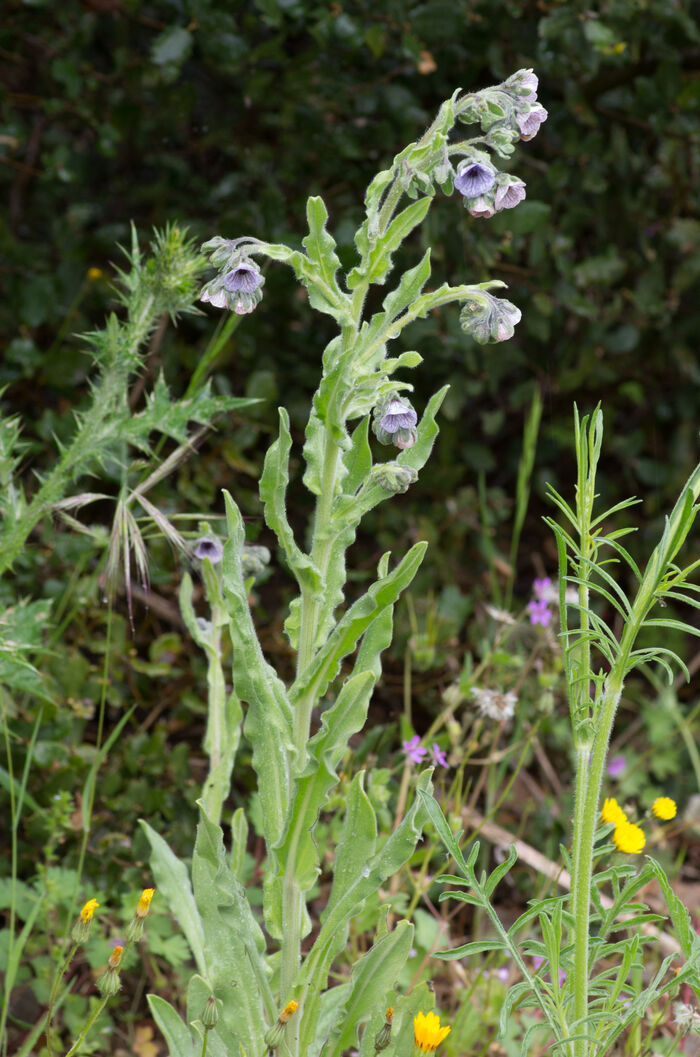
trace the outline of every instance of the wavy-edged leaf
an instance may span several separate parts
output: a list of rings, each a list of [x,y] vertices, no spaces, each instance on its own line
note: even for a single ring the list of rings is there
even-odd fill
[[[412,230],[422,222],[428,211],[432,201],[429,196],[417,200],[407,207],[392,220],[383,236],[373,245],[367,244],[367,253],[362,265],[351,270],[347,278],[348,289],[353,290],[362,282],[382,284],[392,266],[392,256]]]
[[[368,590],[343,616],[324,645],[290,688],[290,702],[295,703],[303,696],[309,695],[314,701],[323,696],[330,682],[338,673],[342,659],[353,651],[362,635],[367,631],[373,621],[385,608],[394,604],[399,595],[412,580],[423,558],[427,544],[420,542],[413,546],[401,560],[394,570],[372,585]]]
[[[263,471],[259,484],[259,490],[266,522],[269,528],[274,531],[284,552],[286,560],[300,587],[315,594],[320,592],[321,586],[319,573],[308,556],[302,552],[297,544],[286,514],[286,492],[289,482],[289,458],[292,442],[287,411],[282,406],[278,409],[279,417],[279,435],[276,441],[269,447],[265,457]]]

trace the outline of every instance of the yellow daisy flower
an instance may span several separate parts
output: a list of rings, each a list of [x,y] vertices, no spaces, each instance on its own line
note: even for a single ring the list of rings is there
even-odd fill
[[[96,908],[100,905],[96,899],[92,898],[86,902],[80,912],[80,918],[83,923],[88,924],[92,919]]]
[[[603,823],[618,825],[628,821],[625,813],[619,805],[615,798],[605,798],[601,812],[601,819]]]
[[[148,888],[143,890],[139,900],[135,915],[139,918],[145,918],[148,913],[151,901],[156,890],[152,888]]]
[[[653,802],[651,810],[655,817],[661,820],[665,821],[673,819],[677,813],[677,806],[674,800],[668,797],[659,797]]]
[[[441,1027],[439,1016],[432,1012],[425,1013],[419,1012],[414,1019],[414,1036],[416,1046],[425,1053],[434,1051],[452,1030],[450,1026]]]
[[[617,824],[613,832],[613,840],[618,850],[625,853],[634,854],[640,854],[646,843],[645,835],[642,829],[638,826],[625,820]]]

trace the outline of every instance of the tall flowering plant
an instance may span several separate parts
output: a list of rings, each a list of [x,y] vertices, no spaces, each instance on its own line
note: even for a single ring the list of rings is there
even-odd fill
[[[351,736],[362,729],[385,649],[391,641],[394,605],[420,566],[426,544],[417,543],[392,566],[389,553],[380,559],[375,583],[354,603],[346,600],[347,555],[365,513],[414,484],[432,449],[445,388],[431,398],[420,417],[407,396],[412,387],[397,374],[422,362],[417,351],[389,355],[389,347],[413,321],[451,302],[461,306],[461,326],[481,344],[510,339],[521,311],[491,292],[505,284],[495,281],[430,288],[430,250],[391,287],[378,312],[366,311],[369,290],[387,284],[397,249],[422,222],[439,193],[458,196],[474,218],[515,207],[526,195],[523,181],[498,167],[521,139],[530,139],[547,113],[536,101],[537,77],[523,69],[499,86],[447,99],[427,131],[372,180],[365,195],[365,216],[355,236],[357,262],[343,277],[321,197],[307,201],[308,232],[300,250],[251,237],[213,238],[204,247],[216,272],[202,290],[202,300],[241,315],[254,311],[263,294],[262,259],[291,266],[315,310],[332,317],[339,329],[322,354],[320,379],[305,430],[303,483],[316,502],[305,547],[289,523],[286,506],[292,438],[287,410],[279,410],[279,434],[267,452],[259,488],[264,515],[298,589],[283,628],[296,657],[295,678],[287,685],[264,656],[250,612],[247,590],[260,560],[246,544],[243,519],[233,497],[226,493],[227,535],[220,562],[216,541],[209,537],[199,547],[210,618],[194,615],[192,580],[184,579],[181,600],[185,620],[209,662],[209,773],[200,804],[201,815],[190,873],[147,823],[155,882],[183,927],[198,967],[188,989],[186,1024],[165,1000],[151,995],[151,1008],[174,1057],[190,1057],[193,1031],[210,1053],[259,1055],[278,1049],[289,1055],[337,1057],[357,1041],[358,1026],[369,1020],[360,1051],[370,1054],[376,1033],[392,1034],[398,1052],[407,1052],[414,1040],[414,1017],[432,1002],[424,987],[403,998],[392,989],[412,946],[413,924],[378,921],[374,945],[354,966],[346,982],[329,988],[331,970],[345,948],[351,920],[413,853],[422,831],[426,810],[417,796],[392,835],[382,836],[360,772],[349,786],[328,900],[312,940],[308,902],[321,868],[314,830],[339,781],[337,771]],[[258,788],[257,822],[266,846],[262,918],[252,908],[241,882],[248,825],[242,809],[234,815],[229,853],[219,821],[241,735],[249,742]],[[393,457],[378,460],[370,443],[370,423],[378,445],[394,450]],[[228,682],[224,661],[224,635],[232,642],[232,672]],[[418,789],[431,790],[431,770],[418,778]],[[477,126],[472,137],[453,136],[464,124]]]
[[[564,520],[546,519],[556,536],[560,573],[555,591],[549,581],[537,580],[529,617],[536,623],[553,624],[557,607],[566,676],[576,775],[572,840],[562,864],[571,877],[571,893],[534,901],[507,931],[492,904],[493,891],[516,862],[515,847],[490,876],[475,874],[479,842],[474,843],[466,859],[437,802],[424,790],[418,791],[459,872],[441,879],[459,887],[442,895],[483,908],[492,923],[493,936],[437,955],[449,960],[496,950],[512,956],[522,977],[510,990],[501,1012],[501,1030],[515,1006],[538,1006],[542,1015],[525,1034],[524,1053],[533,1033],[546,1033],[563,1057],[604,1057],[624,1034],[639,1030],[645,1014],[658,999],[668,1001],[687,983],[700,1000],[700,943],[687,910],[674,893],[662,866],[648,855],[642,867],[614,860],[615,853],[639,856],[647,844],[644,827],[630,819],[614,798],[606,797],[601,804],[609,742],[625,683],[631,671],[657,663],[672,680],[672,663],[689,675],[683,661],[665,643],[665,631],[700,635],[698,627],[657,609],[682,605],[700,609],[700,587],[692,581],[700,560],[679,565],[681,551],[700,508],[700,464],[692,473],[664,525],[663,533],[645,568],[641,568],[621,541],[633,528],[606,529],[614,515],[637,502],[630,499],[600,513],[596,508],[596,473],[603,442],[603,416],[600,408],[582,420],[574,416],[578,471],[573,505],[550,487],[550,497]],[[639,901],[639,892],[655,880],[665,897],[676,940],[665,937],[664,956],[652,978],[645,979],[647,947],[661,939],[653,923],[665,920]],[[676,804],[668,797],[656,797],[650,812],[661,823],[676,816]],[[619,570],[625,568],[636,589],[628,596],[622,586]],[[618,617],[619,633],[614,632],[610,616]]]

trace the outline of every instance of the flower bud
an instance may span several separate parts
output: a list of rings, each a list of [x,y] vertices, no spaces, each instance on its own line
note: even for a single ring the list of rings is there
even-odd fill
[[[548,111],[538,103],[525,108],[516,114],[516,123],[520,132],[520,137],[521,141],[526,142],[532,139],[537,133],[541,124],[548,118]]]
[[[243,577],[246,579],[251,576],[258,576],[270,562],[271,556],[269,549],[265,546],[253,544],[245,544],[241,556],[241,562]]]
[[[535,102],[538,85],[538,78],[532,69],[521,69],[507,78],[503,85],[504,89],[520,101],[529,102]]]
[[[135,943],[139,941],[143,934],[144,921],[149,911],[151,901],[155,891],[153,888],[143,889],[133,918],[127,930],[127,938],[131,943]]]
[[[496,179],[496,184],[494,192],[494,204],[496,211],[513,208],[526,198],[525,182],[508,173],[500,173]]]
[[[486,291],[477,291],[464,304],[460,314],[460,324],[463,330],[468,333],[480,344],[498,342],[509,339],[514,334],[514,327],[521,318],[521,311],[509,301],[496,298]]]
[[[212,993],[208,998],[201,1016],[201,1020],[203,1025],[207,1030],[215,1027],[217,1023],[219,1015],[217,1000]]]
[[[488,219],[493,216],[496,211],[493,202],[493,195],[489,195],[465,200],[465,206],[472,217]]]
[[[386,1010],[385,1019],[385,1023],[375,1037],[374,1044],[375,1053],[378,1053],[385,1049],[391,1043],[391,1034],[394,1011],[392,1006]]]
[[[383,489],[394,494],[406,492],[411,484],[418,480],[418,473],[414,468],[394,462],[389,462],[372,467],[371,476]]]
[[[104,998],[112,997],[117,994],[121,987],[119,972],[119,968],[124,948],[120,945],[116,945],[113,950],[108,961],[108,966],[106,971],[97,979],[97,987]]]
[[[91,924],[95,909],[100,905],[96,899],[92,898],[84,904],[73,927],[72,936],[74,943],[79,944],[85,943],[89,935]]]
[[[291,1000],[279,1014],[277,1022],[269,1029],[264,1038],[265,1044],[269,1050],[275,1050],[279,1045],[286,1025],[298,1008],[298,1002]]]

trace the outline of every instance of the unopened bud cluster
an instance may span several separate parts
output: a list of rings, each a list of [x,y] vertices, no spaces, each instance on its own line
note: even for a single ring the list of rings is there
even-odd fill
[[[521,318],[521,311],[511,302],[505,299],[495,297],[486,291],[479,290],[473,292],[463,305],[460,315],[460,324],[463,330],[468,333],[480,344],[499,342],[507,340],[513,336],[515,326]]]
[[[500,85],[488,88],[464,98],[456,107],[458,119],[468,124],[479,123],[484,134],[481,143],[501,157],[508,157],[513,153],[515,142],[531,140],[547,117],[547,111],[537,101],[538,78],[531,69],[523,69],[514,74]],[[464,198],[464,204],[472,216],[486,218],[493,216],[495,212],[516,207],[526,196],[525,183],[513,174],[500,172],[486,152],[470,146],[465,151],[454,178],[454,187]]]

